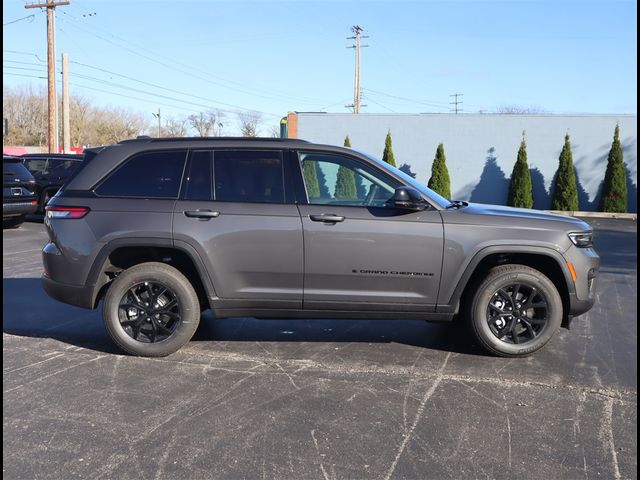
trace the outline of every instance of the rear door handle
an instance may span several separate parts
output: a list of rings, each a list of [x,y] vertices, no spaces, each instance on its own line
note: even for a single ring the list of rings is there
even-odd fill
[[[184,211],[184,215],[190,218],[209,219],[218,217],[221,213],[217,211],[205,210],[196,210],[194,211]]]
[[[312,221],[316,222],[320,222],[331,223],[341,222],[345,220],[345,216],[340,216],[333,214],[322,214],[318,215],[310,215],[309,217]]]

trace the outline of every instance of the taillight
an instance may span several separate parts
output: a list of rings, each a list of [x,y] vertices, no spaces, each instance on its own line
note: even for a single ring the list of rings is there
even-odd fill
[[[56,218],[75,219],[79,219],[84,217],[90,210],[88,207],[76,207],[54,206],[46,206],[45,209],[47,218]]]

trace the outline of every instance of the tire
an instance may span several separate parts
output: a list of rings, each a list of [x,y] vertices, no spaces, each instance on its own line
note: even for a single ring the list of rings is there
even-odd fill
[[[43,213],[45,212],[45,208],[48,202],[51,198],[53,196],[52,193],[55,194],[55,190],[47,189],[42,193],[40,201],[38,208],[38,213],[44,214]]]
[[[200,307],[197,295],[189,280],[178,270],[163,263],[149,262],[134,266],[120,273],[112,283],[107,291],[103,307],[103,320],[107,331],[114,343],[127,353],[138,356],[157,357],[167,356],[177,351],[191,339],[197,328],[200,320]]]
[[[563,311],[563,306],[561,297],[551,280],[539,271],[527,266],[512,264],[494,267],[484,279],[480,281],[474,294],[468,312],[472,332],[482,347],[492,354],[505,357],[521,357],[526,356],[542,348],[552,337],[561,325]]]
[[[9,217],[5,219],[3,217],[3,228],[6,228],[11,229],[20,227],[24,222],[25,220],[25,215],[21,215],[17,216]]]

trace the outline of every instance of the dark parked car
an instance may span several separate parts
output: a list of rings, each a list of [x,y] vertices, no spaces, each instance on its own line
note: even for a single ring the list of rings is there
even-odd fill
[[[467,321],[478,343],[494,354],[518,358],[537,350],[548,342],[561,325],[567,327],[571,318],[589,310],[594,304],[599,258],[592,246],[592,229],[579,219],[537,211],[447,200],[406,174],[369,155],[346,148],[312,144],[301,140],[200,138],[148,139],[132,140],[88,152],[76,173],[46,207],[45,223],[50,240],[43,249],[44,287],[50,296],[70,304],[94,309],[103,298],[103,318],[110,337],[124,350],[135,355],[160,356],[174,352],[191,339],[199,323],[201,310],[211,308],[217,318],[247,316],[262,318],[334,318],[454,320]]]
[[[4,155],[3,158],[3,227],[16,227],[23,223],[26,214],[33,213],[37,208],[37,197],[35,193],[36,183],[34,177],[25,167],[21,162],[21,158]]]
[[[83,159],[83,155],[77,154],[63,154],[45,153],[43,154],[26,154],[21,156],[23,163],[33,175],[36,181],[36,193],[38,197],[38,212],[44,212],[44,207],[52,196],[53,197],[66,181],[72,174]]]

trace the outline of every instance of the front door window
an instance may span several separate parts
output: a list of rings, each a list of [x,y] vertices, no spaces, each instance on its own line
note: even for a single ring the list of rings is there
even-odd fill
[[[387,207],[397,185],[393,184],[393,180],[368,166],[346,156],[325,153],[301,152],[299,157],[309,203],[315,205],[329,205],[379,207]]]

